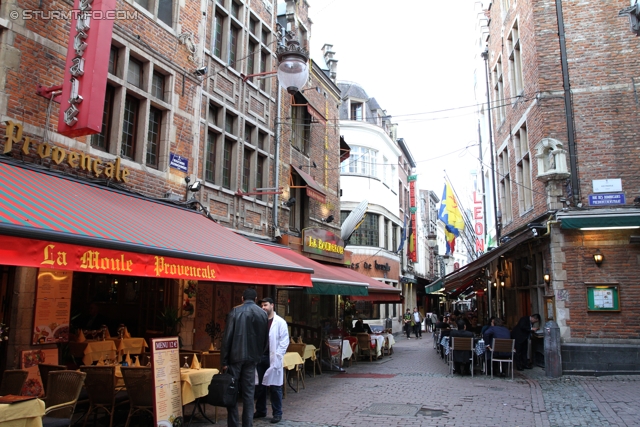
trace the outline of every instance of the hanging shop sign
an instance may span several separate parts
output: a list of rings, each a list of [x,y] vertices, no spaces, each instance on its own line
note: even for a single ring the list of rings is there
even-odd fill
[[[332,232],[331,231],[318,228],[303,229],[303,246],[302,250],[306,252],[330,257],[340,259],[344,259],[344,241]]]
[[[483,202],[481,198],[478,198],[478,192],[474,190],[473,195],[474,206],[473,215],[474,225],[474,229],[476,236],[476,241],[475,250],[478,255],[484,253],[484,234],[483,211]]]
[[[410,216],[411,222],[409,236],[408,250],[407,255],[408,259],[414,262],[417,262],[417,230],[416,213],[417,209],[416,200],[416,175],[412,175],[407,179],[409,180],[410,202]]]
[[[3,154],[9,154],[13,149],[13,145],[22,144],[21,149],[22,153],[26,155],[30,154],[31,146],[35,149],[38,155],[41,159],[50,158],[52,162],[58,165],[64,162],[72,168],[84,170],[98,177],[104,177],[118,181],[124,182],[128,182],[129,171],[121,166],[121,160],[118,156],[113,162],[104,162],[98,158],[82,153],[68,151],[60,147],[53,146],[47,143],[32,141],[30,137],[23,136],[23,128],[22,124],[10,121],[6,121],[5,139],[6,138]]]
[[[112,35],[116,4],[116,0],[75,0],[73,13],[70,28],[67,55],[60,107],[58,126],[58,132],[63,135],[73,137],[95,134],[101,132]]]

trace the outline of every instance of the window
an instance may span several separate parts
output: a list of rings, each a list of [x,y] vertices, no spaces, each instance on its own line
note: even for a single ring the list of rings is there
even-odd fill
[[[259,132],[258,137],[258,148],[262,150],[267,150],[268,148],[268,134],[261,132]]]
[[[379,247],[379,235],[378,214],[366,213],[363,221],[359,228],[355,230],[349,240],[351,245],[364,246],[370,246]]]
[[[384,221],[384,232],[383,243],[381,246],[386,249],[389,249],[389,243],[390,245],[389,236],[389,225],[390,221],[389,220],[385,218]]]
[[[518,24],[516,20],[507,40],[509,55],[509,57],[511,96],[515,97],[521,94],[523,90],[523,73]]]
[[[213,55],[219,58],[223,57],[222,56],[222,36],[223,32],[224,16],[217,11],[214,18],[213,29],[214,38],[213,36],[212,51]]]
[[[374,177],[377,177],[377,151],[371,149],[366,147],[352,146],[350,157],[341,164],[341,173],[351,173]]]
[[[257,44],[253,41],[249,41],[248,48],[249,51],[247,55],[247,71],[246,69],[247,76],[251,75],[255,73],[254,61],[255,53],[257,48]],[[249,77],[249,81],[253,81],[253,77]]]
[[[390,186],[389,177],[389,170],[388,159],[384,156],[383,155],[382,174],[382,180],[385,185]]]
[[[125,101],[121,145],[121,156],[129,159],[133,159],[135,155],[136,143],[136,131],[139,108],[139,100],[127,94]]]
[[[260,56],[260,68],[259,72],[262,73],[266,72],[268,61],[268,57],[269,57],[267,52],[261,51]],[[264,79],[260,79],[260,89],[264,91],[268,90],[267,89],[267,79],[262,78]]]
[[[292,145],[304,154],[308,154],[311,128],[311,116],[306,108],[307,101],[296,93],[295,98],[296,104],[306,104],[302,106],[295,106],[291,107],[292,127]]]
[[[363,119],[363,104],[359,102],[351,102],[350,107],[351,105],[351,112],[350,116],[351,120],[362,121]]]
[[[249,30],[253,35],[257,35],[259,30],[259,23],[257,19],[252,16],[249,19]]]
[[[394,224],[392,226],[392,244],[391,251],[396,251],[398,247],[398,226]]]
[[[239,16],[240,12],[240,5],[233,1],[231,3],[231,14],[234,18],[239,19],[241,18]]]
[[[518,199],[520,212],[523,213],[529,210],[533,207],[533,202],[531,172],[531,165],[528,141],[528,137],[526,124],[514,134],[514,144],[517,163],[516,166],[516,176],[518,187]]]
[[[222,179],[222,186],[227,189],[231,189],[232,179],[232,173],[234,152],[235,144],[233,140],[226,138],[224,142],[223,150]]]
[[[242,188],[244,192],[249,192],[250,187],[251,169],[251,161],[254,151],[247,148],[245,148],[243,158],[243,169]]]
[[[269,30],[265,28],[261,32],[261,42],[266,45],[270,44],[269,43],[269,34],[270,34]]]
[[[245,122],[244,127],[244,138],[245,142],[252,145],[256,145],[255,142],[256,137],[255,133],[255,126],[249,125],[251,124]]]
[[[235,121],[236,117],[228,113],[225,116],[225,131],[232,134],[234,133],[235,123]]]
[[[91,147],[158,169],[164,169],[163,162],[168,161],[168,134],[170,127],[171,89],[171,74],[151,62],[143,62],[136,58],[126,56],[127,51],[112,48],[111,52],[123,54],[120,58],[112,56],[110,67],[117,68],[117,60],[121,59],[125,67],[120,67],[120,72],[125,76],[124,83],[118,79],[114,79],[112,71],[108,75],[109,82],[106,89],[101,133],[91,136]],[[147,92],[149,96],[138,96],[140,90]],[[144,69],[148,72],[149,78],[144,78]]]
[[[229,32],[228,62],[230,67],[235,68],[236,64],[238,44],[238,39],[239,29],[231,24]]]
[[[205,164],[205,180],[214,183],[216,182],[215,178],[216,158],[216,142],[219,135],[211,131],[209,131],[207,135],[207,142]]]
[[[264,187],[265,178],[264,175],[266,168],[267,157],[258,153],[257,160],[255,180],[255,188],[259,189]],[[260,200],[264,200],[262,195],[257,195],[256,198]]]
[[[152,82],[151,91],[151,95],[159,99],[164,100],[164,76],[159,73],[154,71],[152,77]]]
[[[110,51],[109,64],[108,68],[108,72],[114,75],[118,74],[117,73],[119,50],[116,46],[111,46]]]
[[[509,158],[508,150],[506,148],[498,155],[498,168],[500,184],[500,192],[502,211],[503,224],[511,223],[512,219],[512,207],[511,190]]]
[[[494,90],[493,99],[494,97],[493,110],[495,111],[496,121],[499,125],[503,122],[505,118],[504,91],[502,69],[502,65],[501,58],[499,58],[493,71],[493,86]]]
[[[136,87],[141,88],[142,86],[142,66],[141,62],[133,58],[130,58],[129,63],[127,75],[127,82]]]
[[[289,229],[295,232],[299,232],[309,226],[309,199],[306,193],[306,188],[290,188],[290,198],[295,198],[295,203],[289,207]],[[292,172],[291,175],[291,181],[292,187],[302,187],[307,184],[297,174]]]
[[[219,107],[213,104],[209,104],[208,118],[208,122],[216,126],[217,127],[219,127],[218,121],[219,113],[220,110]]]
[[[149,116],[149,120],[147,138],[146,163],[149,167],[158,168],[158,161],[160,142],[160,134],[162,119],[162,111],[154,107],[150,107]]]
[[[169,26],[173,26],[173,0],[133,0],[138,4],[155,16],[159,20],[165,24]]]

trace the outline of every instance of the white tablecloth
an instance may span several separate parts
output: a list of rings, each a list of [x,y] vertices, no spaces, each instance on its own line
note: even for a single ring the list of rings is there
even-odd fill
[[[385,338],[384,336],[380,335],[371,335],[371,344],[375,344],[376,354],[377,357],[380,357],[382,353],[382,348],[384,344]]]

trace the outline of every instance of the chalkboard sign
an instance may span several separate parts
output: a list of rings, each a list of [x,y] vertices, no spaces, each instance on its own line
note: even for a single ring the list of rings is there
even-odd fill
[[[620,311],[619,294],[619,289],[617,285],[601,285],[587,284],[587,301],[588,311]]]

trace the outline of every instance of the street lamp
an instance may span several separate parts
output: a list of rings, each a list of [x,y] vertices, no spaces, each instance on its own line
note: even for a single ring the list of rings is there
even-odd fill
[[[296,39],[293,32],[282,29],[282,33],[281,42],[278,46],[276,53],[279,63],[277,73],[279,84],[292,95],[294,94],[307,83],[309,75],[309,68],[308,66],[309,54],[300,44]]]

